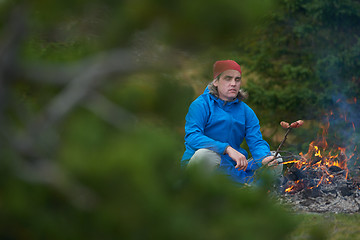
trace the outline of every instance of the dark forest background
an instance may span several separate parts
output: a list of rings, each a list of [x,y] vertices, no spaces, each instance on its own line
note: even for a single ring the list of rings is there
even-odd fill
[[[171,1],[167,0],[94,0],[14,1],[0,1],[0,239],[239,239],[284,239],[297,227],[298,219],[268,196],[266,188],[237,188],[220,177],[208,178],[195,172],[182,172],[179,167],[183,150],[184,120],[189,104],[200,94],[211,80],[213,62],[222,59],[232,59],[241,64],[243,70],[244,88],[249,94],[247,102],[255,111],[260,121],[264,137],[275,150],[285,133],[279,126],[280,121],[306,120],[304,127],[292,132],[284,148],[294,153],[306,152],[310,142],[316,139],[329,122],[328,145],[346,147],[348,156],[352,155],[350,166],[358,166],[359,123],[360,59],[360,2],[356,0],[242,0],[196,0]],[[319,232],[315,229],[311,236],[317,239]]]

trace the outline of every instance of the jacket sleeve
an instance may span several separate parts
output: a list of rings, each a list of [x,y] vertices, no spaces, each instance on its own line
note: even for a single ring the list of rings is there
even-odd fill
[[[197,99],[190,105],[189,110],[186,116],[185,131],[185,141],[189,147],[190,147],[195,151],[199,149],[204,148],[209,149],[218,153],[223,154],[226,148],[230,144],[217,141],[205,135],[205,129],[210,113],[207,104],[199,99]]]
[[[258,119],[256,115],[252,109],[248,107],[246,114],[246,130],[245,139],[246,141],[253,158],[255,163],[260,166],[261,166],[261,162],[263,158],[270,155],[270,148],[268,143],[264,140],[263,139],[260,129],[260,124]]]

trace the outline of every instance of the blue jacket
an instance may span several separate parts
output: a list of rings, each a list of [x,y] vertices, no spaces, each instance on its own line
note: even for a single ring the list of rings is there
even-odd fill
[[[198,149],[205,148],[212,150],[221,155],[221,162],[219,170],[223,171],[227,175],[236,182],[240,183],[249,182],[255,170],[261,166],[261,162],[264,157],[270,155],[270,149],[268,143],[262,138],[259,121],[253,110],[244,102],[237,99],[231,102],[226,102],[209,93],[207,88],[205,92],[193,101],[186,116],[185,133],[185,149],[181,162],[181,166],[186,166],[189,160]],[[228,155],[224,155],[225,148],[229,145],[249,158],[247,151],[240,147],[244,139],[245,139],[254,160],[250,161],[246,171],[238,171],[235,167],[236,163]]]

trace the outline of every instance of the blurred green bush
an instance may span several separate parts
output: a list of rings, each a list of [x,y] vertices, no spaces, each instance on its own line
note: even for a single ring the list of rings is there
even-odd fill
[[[221,176],[204,176],[196,170],[184,171],[180,169],[178,158],[182,151],[182,142],[177,141],[171,130],[143,123],[134,130],[120,135],[94,117],[80,112],[77,117],[69,119],[69,125],[64,130],[64,141],[58,153],[58,161],[66,176],[60,184],[55,186],[37,182],[29,182],[9,172],[3,173],[1,177],[1,221],[0,235],[2,239],[185,239],[284,239],[297,225],[296,218],[272,200],[262,188],[238,188]],[[74,182],[80,186],[74,188]]]

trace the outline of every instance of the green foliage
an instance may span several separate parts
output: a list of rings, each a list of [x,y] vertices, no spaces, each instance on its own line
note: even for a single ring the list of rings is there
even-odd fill
[[[63,42],[48,42],[38,38],[34,38],[27,41],[22,50],[24,55],[24,60],[34,62],[38,61],[52,63],[67,63],[82,59],[88,56],[94,52],[95,43],[90,40],[71,40]]]
[[[103,1],[95,0],[89,1],[77,0],[73,1],[65,0],[58,0],[47,2],[37,0],[29,2],[19,0],[17,5],[22,5],[25,13],[29,16],[28,24],[32,30],[31,34],[35,33],[50,41],[63,41],[69,38],[90,36],[97,38],[102,48],[111,48],[131,43],[133,34],[137,31],[148,30],[159,39],[172,45],[194,50],[205,49],[210,46],[221,44],[223,46],[231,44],[238,34],[244,33],[247,29],[251,29],[254,22],[267,12],[273,9],[273,1],[247,0],[239,2],[229,0],[221,1],[217,0],[181,1],[147,0],[117,1],[109,0]],[[4,8],[8,14],[13,6],[9,2]]]
[[[174,127],[182,126],[187,112],[187,106],[189,106],[194,96],[194,90],[188,85],[183,84],[181,79],[179,79],[173,76],[172,72],[166,71],[167,72],[152,74],[142,74],[140,73],[127,78],[124,82],[117,82],[109,84],[105,87],[106,94],[111,97],[114,101],[130,112],[140,117],[145,117],[166,125]]]
[[[236,2],[229,0],[222,1],[214,0],[206,0],[190,1],[192,0],[178,1],[150,0],[139,0],[135,1],[126,1],[122,8],[121,16],[126,20],[118,23],[121,29],[126,29],[125,34],[127,34],[134,28],[144,29],[151,27],[156,29],[157,36],[173,44],[193,50],[210,46],[214,44],[221,44],[224,46],[230,43],[235,36],[245,29],[260,15],[272,8],[272,1],[246,1]]]
[[[358,224],[359,218],[359,214],[302,214],[299,216],[302,220],[302,222],[295,231],[291,234],[289,239],[297,239],[301,238],[312,239],[319,239],[342,240],[344,239],[349,240],[354,240],[358,238],[359,225]]]
[[[253,84],[248,86],[249,92],[253,93],[251,100],[257,105],[264,104],[270,99],[271,108],[282,115],[284,109],[295,118],[302,118],[311,119],[318,118],[320,113],[325,109],[329,109],[336,100],[329,97],[341,94],[350,98],[360,95],[357,89],[359,83],[354,83],[354,79],[359,79],[360,57],[359,53],[360,17],[360,4],[355,1],[300,1],[281,1],[279,6],[281,10],[268,17],[267,23],[259,32],[261,36],[253,46],[248,47],[252,56],[251,68],[259,75],[261,80],[256,80]]]
[[[221,176],[204,176],[196,169],[189,171],[180,170],[177,158],[182,150],[182,141],[178,142],[171,131],[150,125],[140,125],[134,130],[119,134],[110,127],[105,125],[95,117],[81,110],[68,120],[61,137],[65,140],[59,150],[58,161],[62,169],[66,169],[66,176],[68,180],[63,182],[63,186],[56,187],[43,183],[30,183],[8,172],[2,176],[2,184],[1,225],[0,234],[2,238],[29,239],[148,239],[232,239],[236,238],[247,239],[284,239],[297,225],[295,218],[270,199],[265,191],[258,189],[239,188],[234,186],[226,179]],[[72,183],[80,184],[81,188],[70,187]]]
[[[349,101],[360,96],[360,77],[359,73],[360,61],[359,49],[360,23],[360,5],[358,1],[332,1],[318,0],[314,1],[300,0],[293,1],[282,0],[278,2],[278,10],[265,17],[262,25],[258,25],[255,33],[239,40],[239,48],[243,57],[243,62],[254,74],[249,78],[245,87],[249,94],[248,104],[253,107],[263,123],[262,126],[273,128],[282,120],[291,122],[299,119],[321,121],[325,115],[339,107],[338,101]],[[298,149],[305,152],[308,147],[302,145],[314,140],[314,130],[319,129],[315,124],[308,124],[305,131],[297,130],[293,132],[294,138],[289,140],[295,145],[286,150]],[[355,113],[360,111],[360,107],[357,103],[350,106],[342,106],[344,115],[355,115],[348,124],[352,122],[358,127],[360,118]],[[349,134],[339,125],[330,125],[343,140],[347,138]],[[338,144],[344,144],[350,142],[346,140]],[[279,144],[273,143],[274,147]]]

